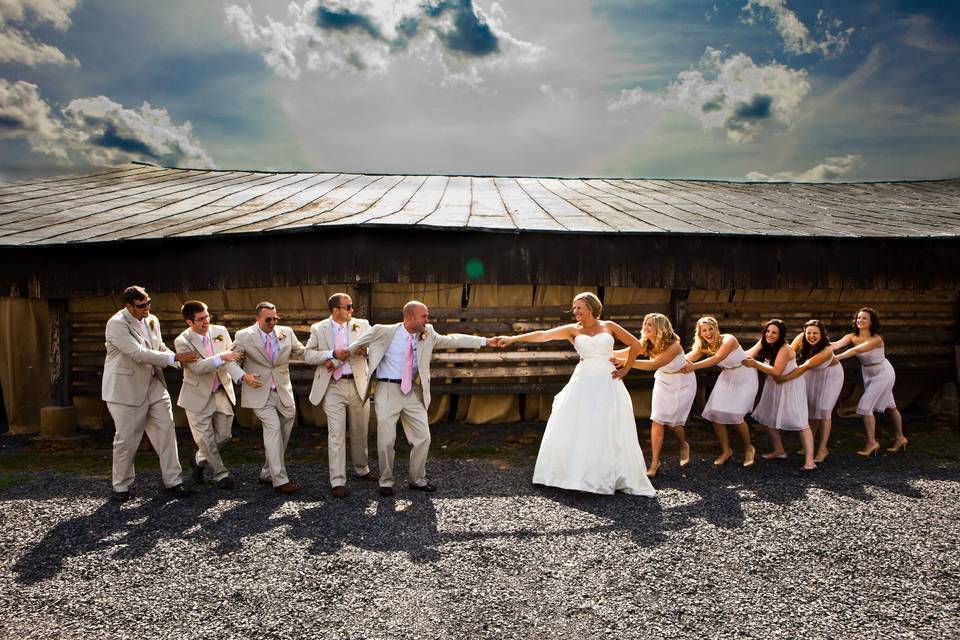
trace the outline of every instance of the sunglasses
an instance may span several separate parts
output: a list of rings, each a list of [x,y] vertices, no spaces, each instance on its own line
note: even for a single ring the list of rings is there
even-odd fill
[[[351,303],[344,306],[337,307],[338,309],[349,310],[353,310],[355,306]]]
[[[152,301],[152,300],[148,298],[145,302],[139,303],[133,303],[133,307],[134,306],[139,309],[143,309],[151,305]]]
[[[263,320],[266,323],[271,324],[275,323],[279,321],[279,317],[268,317]]]

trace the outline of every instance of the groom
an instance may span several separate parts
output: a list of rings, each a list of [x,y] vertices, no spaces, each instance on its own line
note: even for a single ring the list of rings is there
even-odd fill
[[[348,347],[334,352],[335,359],[343,361],[363,347],[367,347],[370,376],[367,393],[374,377],[378,382],[375,396],[377,419],[377,442],[380,477],[380,495],[391,497],[394,493],[393,463],[395,455],[396,422],[401,419],[407,439],[412,447],[409,463],[408,479],[410,488],[427,492],[436,491],[436,486],[426,479],[426,461],[431,438],[429,429],[427,409],[430,403],[430,361],[434,348],[480,348],[487,345],[499,347],[499,340],[459,334],[439,335],[428,322],[428,307],[420,302],[411,300],[403,308],[403,322],[389,325],[374,325],[369,332],[361,336]]]

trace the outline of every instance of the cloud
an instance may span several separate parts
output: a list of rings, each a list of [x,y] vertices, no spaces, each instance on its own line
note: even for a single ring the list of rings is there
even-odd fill
[[[960,49],[960,43],[943,32],[933,21],[929,16],[919,14],[909,16],[899,22],[903,29],[901,41],[909,46],[931,52],[953,52]]]
[[[787,52],[797,54],[806,54],[819,53],[825,58],[831,58],[843,53],[847,47],[854,28],[843,29],[842,21],[828,19],[822,10],[817,13],[817,24],[821,37],[819,41],[812,36],[809,30],[794,12],[787,8],[785,0],[748,0],[746,5],[742,8],[742,21],[747,24],[754,24],[763,18],[771,18],[774,22],[777,30],[784,42],[784,47]]]
[[[71,100],[58,116],[41,96],[36,85],[22,81],[10,82],[0,77],[0,139],[24,138],[35,152],[56,158],[65,164],[114,165],[135,160],[154,162],[165,165],[210,168],[215,166],[212,159],[195,138],[189,121],[179,125],[173,123],[165,109],[153,107],[145,101],[139,110],[126,108],[104,96]]]
[[[67,160],[66,152],[59,144],[64,135],[63,129],[59,121],[52,116],[50,107],[41,97],[36,85],[22,81],[10,82],[0,77],[0,139],[25,138],[35,152]]]
[[[470,83],[480,82],[480,69],[533,63],[541,56],[542,48],[514,37],[504,27],[505,14],[495,2],[487,13],[469,0],[437,0],[385,2],[369,2],[362,0],[306,0],[300,4],[292,1],[288,7],[288,22],[280,22],[268,16],[264,24],[258,24],[250,6],[226,5],[226,20],[248,47],[261,53],[265,62],[279,76],[294,80],[300,76],[304,68],[325,73],[356,72],[371,75],[385,74],[400,54],[438,63],[445,73],[445,80],[461,80]]]
[[[704,130],[722,129],[730,141],[737,142],[749,142],[761,133],[789,129],[799,114],[800,103],[810,89],[806,71],[792,69],[780,64],[757,66],[747,54],[737,53],[724,61],[721,51],[708,47],[699,63],[700,69],[690,69],[679,74],[663,93],[652,93],[640,88],[622,91],[621,96],[608,105],[609,110],[618,111],[646,105],[662,111],[684,111],[699,119]]]
[[[542,83],[539,88],[540,93],[547,98],[549,102],[556,103],[577,101],[580,97],[579,91],[575,88],[564,86],[556,88],[546,83]]]
[[[79,66],[79,61],[73,57],[69,57],[57,47],[38,41],[27,31],[25,27],[48,26],[60,31],[65,31],[71,24],[70,13],[76,5],[76,0],[0,0],[0,64],[24,64],[30,66],[45,64],[69,66]]]
[[[770,182],[781,181],[804,182],[836,182],[853,170],[864,165],[862,156],[855,154],[848,154],[840,157],[829,157],[819,164],[802,172],[780,172],[772,175],[768,175],[760,172],[751,172],[746,175],[746,179],[750,181]]]

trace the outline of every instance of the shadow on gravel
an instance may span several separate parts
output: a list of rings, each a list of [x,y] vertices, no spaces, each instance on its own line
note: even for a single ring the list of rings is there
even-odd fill
[[[659,497],[603,496],[531,485],[532,461],[451,460],[435,462],[441,491],[430,495],[401,489],[395,499],[377,497],[376,486],[352,484],[348,498],[336,501],[328,496],[324,476],[313,470],[309,488],[296,500],[286,501],[249,482],[230,494],[205,486],[189,499],[168,501],[159,498],[137,501],[121,506],[107,501],[88,514],[70,517],[71,502],[58,501],[54,508],[67,515],[11,567],[19,583],[34,584],[54,577],[63,571],[68,559],[91,553],[103,553],[103,571],[113,571],[110,560],[135,560],[172,541],[192,541],[218,555],[229,555],[242,549],[247,538],[274,533],[306,544],[309,554],[335,554],[345,547],[405,554],[414,564],[440,561],[444,545],[496,539],[518,540],[609,532],[627,533],[638,546],[650,547],[666,543],[670,532],[686,530],[703,522],[731,531],[748,525],[745,505],[756,503],[787,505],[807,499],[812,491],[822,491],[864,502],[873,501],[878,490],[918,500],[925,494],[914,484],[922,480],[959,482],[955,465],[917,464],[908,459],[868,461],[839,457],[812,474],[800,474],[795,459],[759,464],[749,471],[733,465],[716,469],[701,460],[683,471],[667,466],[655,482]],[[65,488],[65,484],[29,481],[3,493],[3,499],[47,500],[92,495],[87,481]],[[442,531],[437,521],[441,507],[447,520]],[[311,466],[299,465],[298,473],[306,476]]]

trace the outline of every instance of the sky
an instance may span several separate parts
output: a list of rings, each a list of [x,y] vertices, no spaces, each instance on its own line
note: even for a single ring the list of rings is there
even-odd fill
[[[227,0],[0,0],[0,182],[83,170],[135,161],[178,167],[255,170],[472,175],[659,178],[829,182],[960,177],[960,2],[821,0],[498,0]]]

